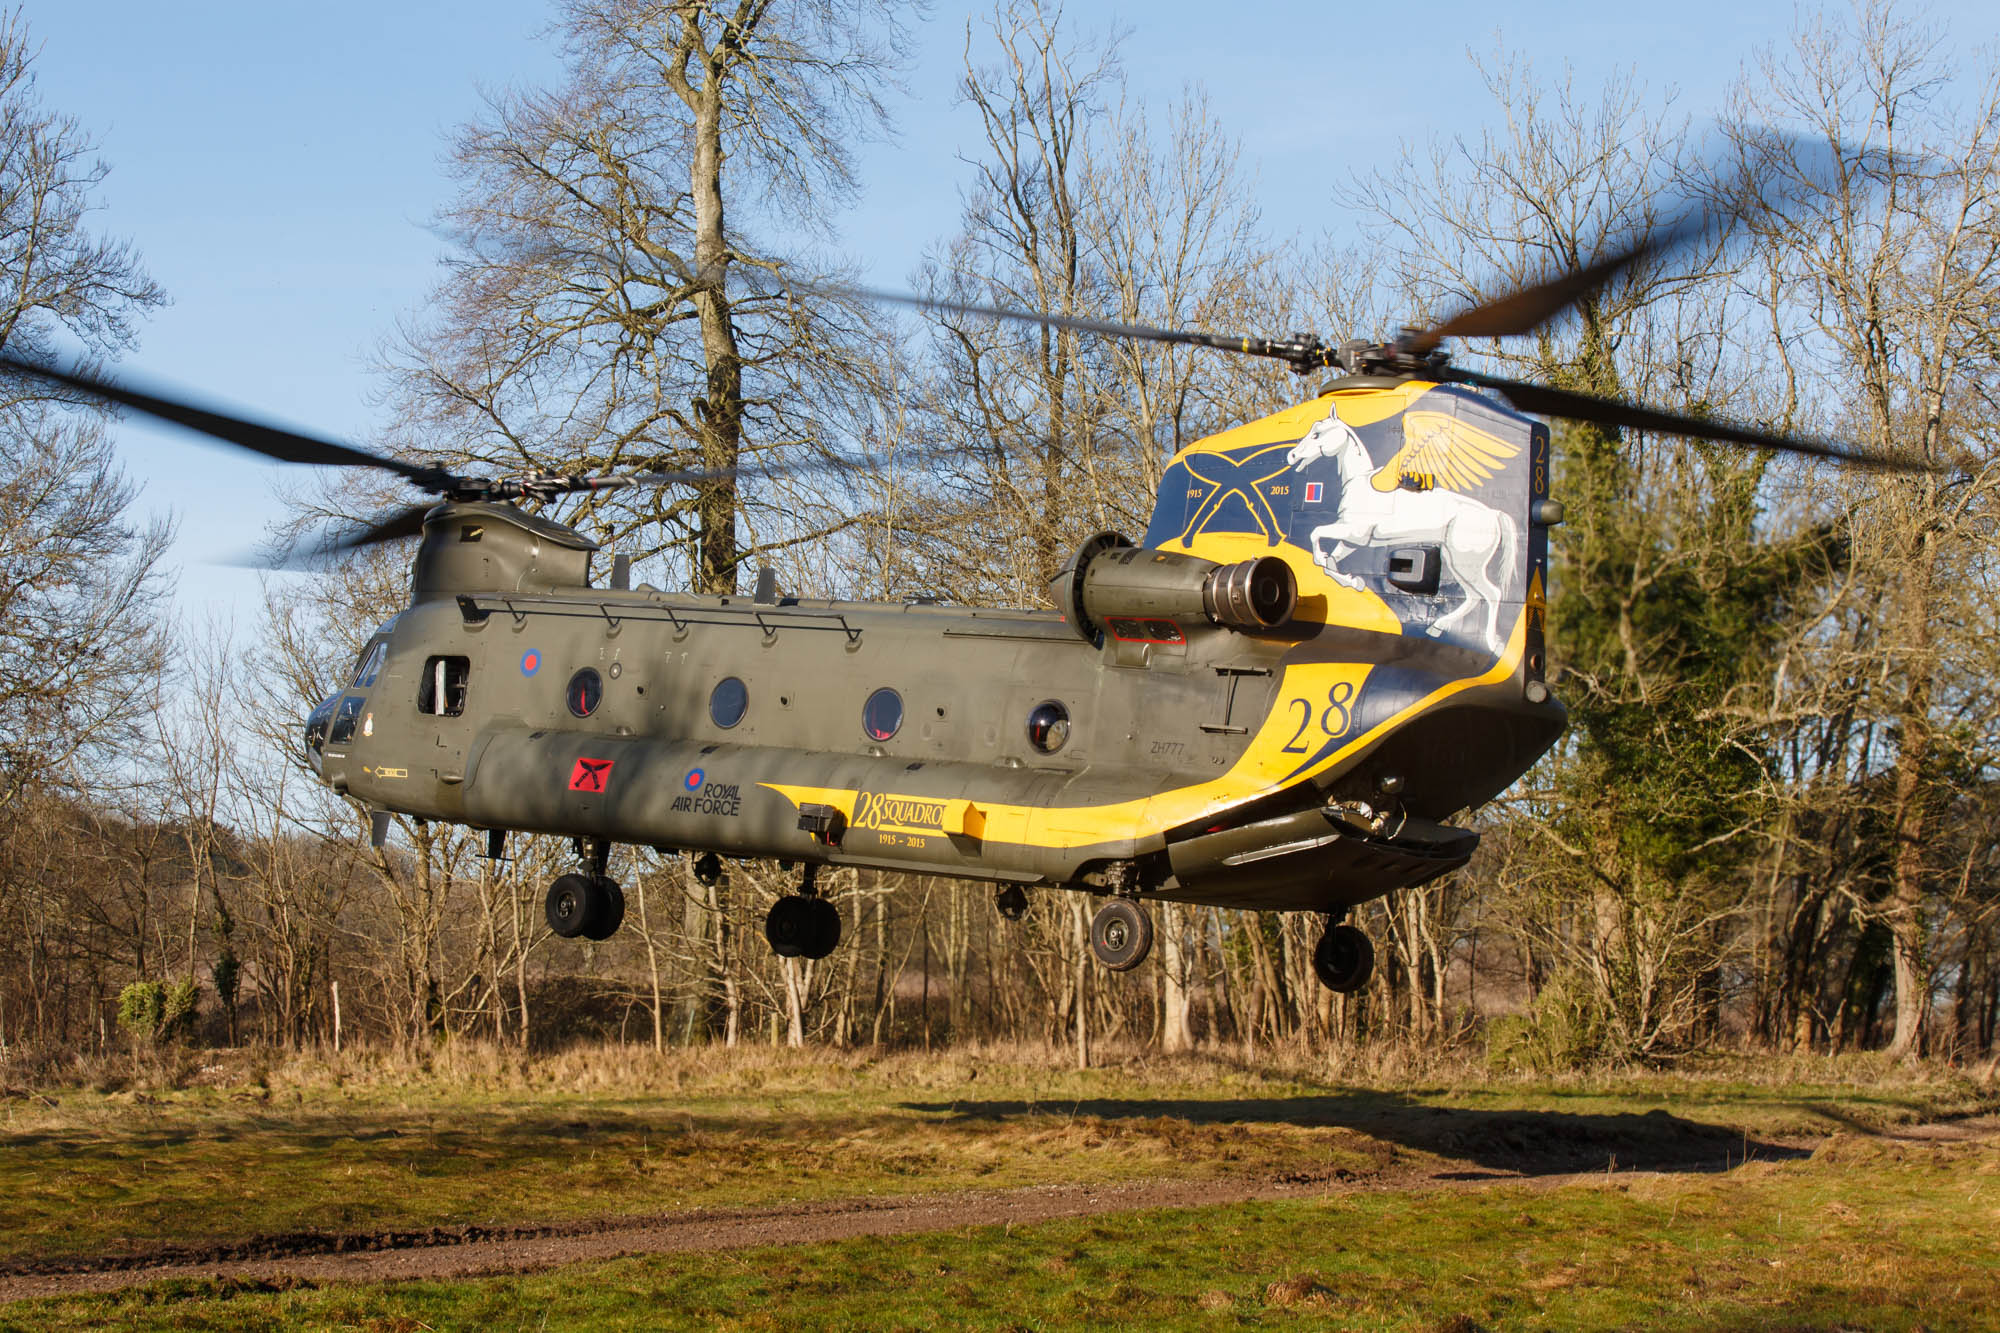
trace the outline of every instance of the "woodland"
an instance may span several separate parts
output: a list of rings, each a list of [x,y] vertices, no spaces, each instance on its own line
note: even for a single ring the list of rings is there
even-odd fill
[[[627,924],[605,944],[551,936],[541,894],[571,855],[557,839],[520,839],[495,863],[476,831],[404,823],[375,851],[364,812],[321,788],[305,765],[300,725],[407,593],[408,546],[373,550],[281,583],[229,633],[176,619],[162,526],[140,524],[102,412],[22,381],[0,381],[0,1071],[52,1077],[93,1057],[222,1046],[423,1048],[466,1037],[540,1052],[579,1042],[816,1046],[1038,1044],[1083,1064],[1105,1049],[1462,1049],[1509,1069],[1673,1059],[1709,1048],[1990,1060],[2000,1019],[2000,597],[2000,68],[1894,0],[1801,15],[1792,37],[1752,63],[1725,106],[1698,119],[1625,75],[1593,87],[1502,50],[1476,58],[1492,98],[1485,130],[1417,139],[1388,173],[1329,177],[1345,240],[1269,234],[1250,164],[1199,93],[1147,106],[1127,91],[1116,45],[1035,0],[1003,0],[968,29],[960,94],[985,131],[962,149],[962,218],[910,275],[915,291],[953,300],[1175,328],[1375,336],[1588,261],[1746,178],[1754,200],[1699,246],[1633,269],[1535,338],[1459,346],[1468,364],[1921,457],[1935,470],[1898,475],[1766,457],[1685,440],[1557,423],[1550,675],[1571,730],[1511,792],[1465,818],[1485,839],[1466,870],[1358,912],[1379,951],[1368,990],[1336,997],[1311,978],[1318,919],[1157,905],[1154,958],[1123,977],[1089,963],[1086,895],[1043,891],[1010,923],[981,885],[844,870],[821,878],[846,924],[842,947],[820,963],[773,958],[758,925],[792,875],[752,862],[703,887],[682,857],[618,848]],[[556,510],[660,587],[733,592],[769,566],[790,592],[1046,607],[1045,581],[1091,532],[1142,532],[1165,464],[1180,446],[1313,393],[1287,370],[1205,351],[862,302],[828,223],[859,190],[852,146],[880,132],[917,11],[898,0],[561,0],[552,14],[566,77],[497,96],[448,143],[450,254],[424,304],[383,335],[377,370],[395,422],[372,446],[456,468],[710,470],[701,486],[590,495]],[[36,42],[19,14],[0,25],[0,343],[25,357],[76,347],[114,367],[167,295],[146,275],[142,221],[105,212],[91,127],[35,89]],[[275,552],[389,502],[351,483],[298,486]]]

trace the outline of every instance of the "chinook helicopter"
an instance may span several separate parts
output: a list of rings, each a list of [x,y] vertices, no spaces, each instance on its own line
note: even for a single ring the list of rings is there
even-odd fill
[[[774,858],[802,867],[797,887],[770,908],[764,932],[778,955],[820,959],[838,945],[841,917],[815,886],[820,867],[862,867],[992,881],[1001,914],[1017,919],[1035,888],[1098,894],[1090,947],[1109,970],[1134,969],[1150,952],[1152,900],[1322,914],[1313,970],[1334,991],[1358,990],[1372,971],[1373,945],[1344,918],[1356,904],[1436,879],[1468,862],[1480,838],[1449,820],[1503,792],[1557,740],[1566,718],[1546,679],[1547,532],[1563,515],[1550,493],[1550,432],[1533,414],[1899,468],[1909,464],[1830,443],[1533,384],[1450,365],[1444,339],[1530,333],[1629,267],[1704,234],[1712,220],[1694,214],[1595,263],[1382,343],[1229,337],[874,293],[860,295],[1098,334],[1217,348],[1332,376],[1307,401],[1192,444],[1170,461],[1143,536],[1102,533],[1085,542],[1050,585],[1051,612],[781,597],[767,571],[750,596],[701,596],[632,585],[624,556],[595,580],[596,542],[520,504],[630,485],[700,484],[702,473],[476,479],[229,416],[83,374],[0,356],[2,366],[286,462],[387,470],[439,499],[395,512],[327,550],[419,535],[408,607],[373,632],[347,682],[305,720],[305,755],[323,783],[369,809],[378,847],[394,814],[481,828],[496,859],[510,832],[571,836],[581,864],[548,886],[545,914],[557,935],[605,940],[620,927],[625,903],[607,865],[617,843],[688,853],[701,880],[713,883],[725,858]]]

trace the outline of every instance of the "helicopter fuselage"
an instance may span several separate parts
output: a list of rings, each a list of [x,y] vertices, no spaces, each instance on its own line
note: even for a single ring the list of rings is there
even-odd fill
[[[1413,629],[1395,614],[1346,612],[1362,598],[1384,605],[1342,561],[1368,544],[1356,517],[1390,512],[1391,493],[1310,513],[1340,481],[1321,445],[1285,454],[1219,437],[1209,455],[1190,450],[1162,489],[1185,508],[1140,545],[1102,540],[1059,578],[1062,613],[782,598],[710,597],[590,584],[591,543],[568,529],[499,504],[443,504],[429,515],[410,606],[369,640],[351,684],[316,710],[308,739],[321,779],[373,809],[482,827],[693,851],[1058,886],[1232,906],[1331,912],[1463,865],[1477,837],[1444,821],[1507,787],[1560,733],[1564,713],[1541,682],[1539,547],[1522,546],[1485,578],[1508,584],[1463,633],[1443,631],[1468,594],[1449,583],[1451,549],[1423,548],[1398,529],[1383,569],[1417,566],[1401,583],[1439,604]],[[1229,530],[1235,510],[1271,509],[1274,496],[1299,508],[1298,540]],[[1222,585],[1274,570],[1285,606],[1230,615]],[[1324,400],[1259,424],[1283,444],[1300,440],[1302,424],[1333,416]],[[1313,532],[1334,527],[1347,549],[1331,554]],[[1318,469],[1329,481],[1293,484],[1288,475]]]

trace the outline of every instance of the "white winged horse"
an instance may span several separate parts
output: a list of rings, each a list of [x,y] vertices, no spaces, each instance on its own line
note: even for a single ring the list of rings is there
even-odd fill
[[[1295,471],[1320,458],[1333,458],[1339,474],[1338,504],[1332,520],[1311,530],[1307,544],[1328,576],[1347,587],[1362,588],[1362,579],[1338,571],[1337,562],[1351,550],[1382,545],[1437,544],[1445,575],[1466,592],[1462,605],[1426,630],[1434,637],[1485,608],[1485,639],[1497,655],[1504,650],[1498,624],[1506,577],[1520,554],[1518,527],[1509,516],[1457,491],[1434,487],[1411,491],[1397,484],[1405,460],[1437,459],[1452,446],[1452,420],[1442,414],[1409,412],[1404,421],[1412,442],[1384,467],[1374,463],[1356,432],[1335,414],[1317,423],[1286,457]],[[1471,475],[1482,481],[1493,466],[1518,450],[1496,439],[1481,441],[1484,459],[1462,459],[1433,470],[1462,483]]]

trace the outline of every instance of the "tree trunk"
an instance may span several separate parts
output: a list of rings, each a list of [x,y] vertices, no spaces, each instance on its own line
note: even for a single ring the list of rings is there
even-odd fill
[[[1080,1070],[1088,1068],[1090,1062],[1088,1009],[1090,963],[1088,903],[1084,895],[1075,893],[1072,897],[1073,941],[1076,951],[1076,960],[1073,978],[1074,1003],[1073,1008],[1073,1039],[1076,1067]]]
[[[1162,939],[1162,1002],[1161,1047],[1166,1052],[1182,1052],[1192,1048],[1190,1017],[1192,988],[1190,984],[1192,952],[1187,946],[1185,917],[1188,909],[1169,903],[1161,907]]]
[[[1902,591],[1903,643],[1907,683],[1900,711],[1900,745],[1894,783],[1894,860],[1892,904],[1887,915],[1894,972],[1896,1016],[1895,1033],[1886,1052],[1893,1058],[1909,1061],[1921,1056],[1930,1002],[1924,904],[1926,881],[1923,843],[1930,757],[1930,597],[1935,556],[1928,542],[1919,536],[1914,560]]]
[[[721,73],[712,62],[692,101],[694,147],[690,175],[695,218],[694,244],[698,289],[695,298],[706,365],[706,393],[697,405],[704,467],[719,476],[704,485],[697,506],[700,516],[697,587],[702,592],[726,594],[736,591],[739,556],[736,540],[737,488],[733,472],[740,459],[742,418],[742,367],[726,284],[730,260],[724,225]]]

